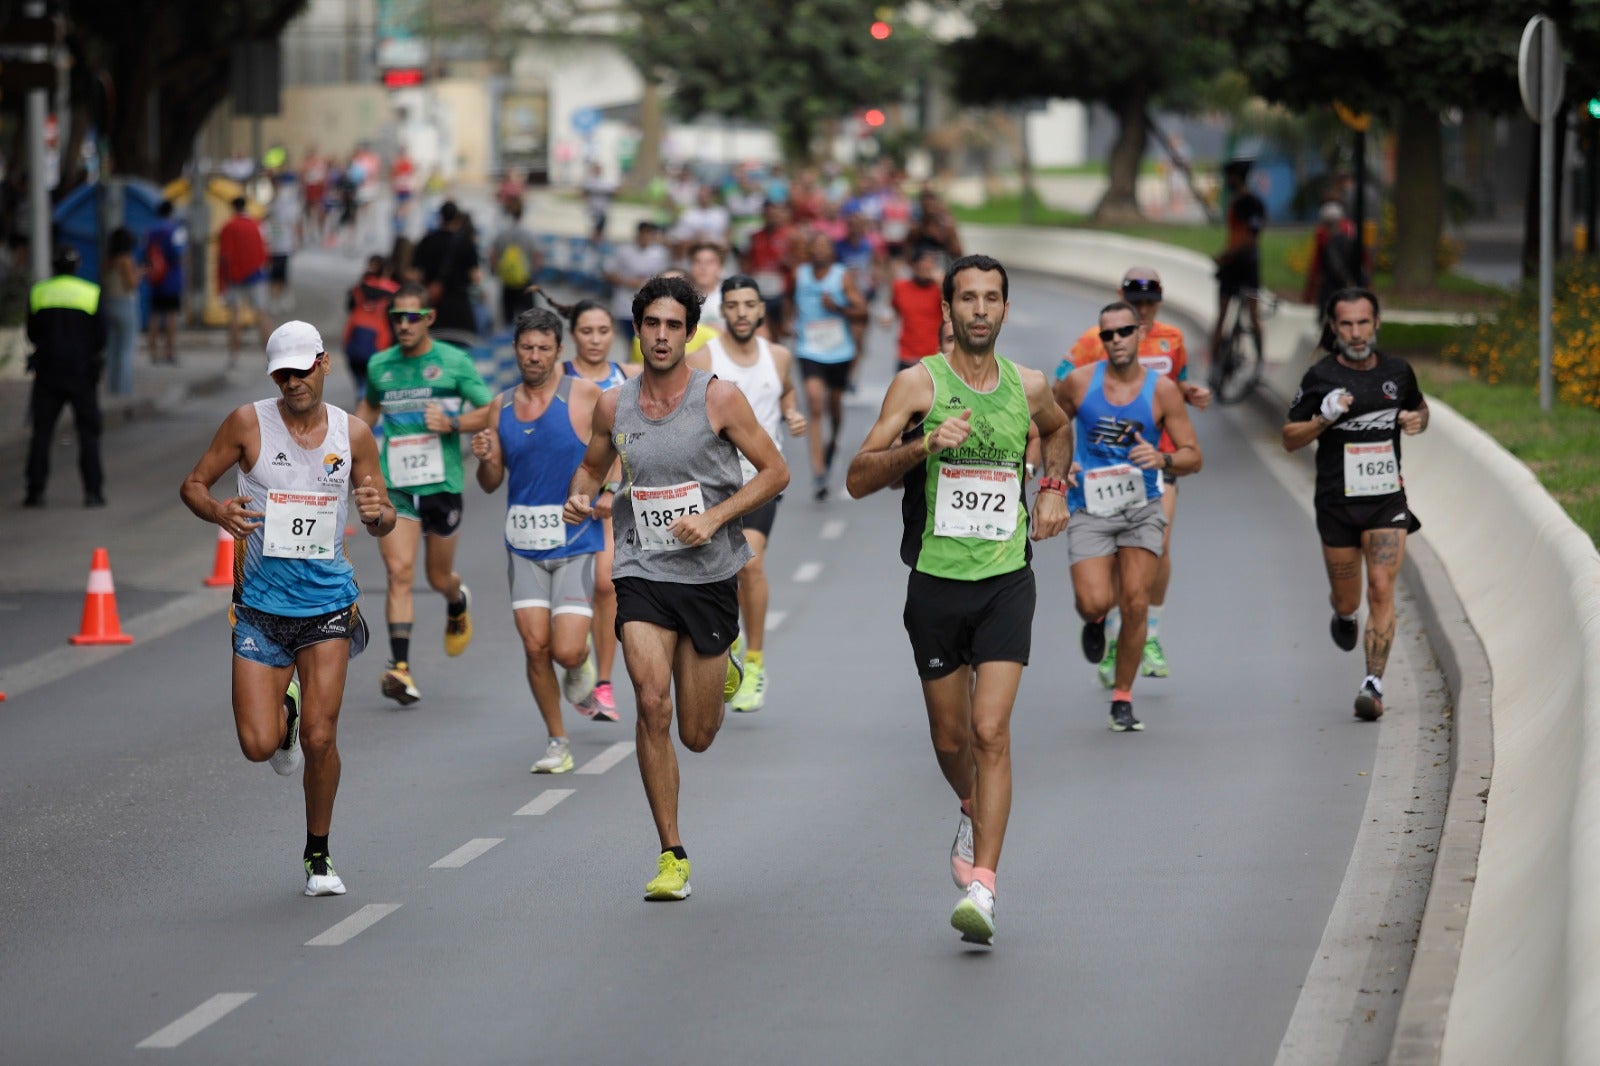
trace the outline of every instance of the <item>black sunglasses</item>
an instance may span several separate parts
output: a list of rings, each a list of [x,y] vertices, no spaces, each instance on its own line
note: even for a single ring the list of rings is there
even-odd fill
[[[1122,290],[1125,295],[1147,295],[1159,297],[1162,295],[1162,287],[1159,281],[1152,279],[1126,279],[1122,285]]]
[[[1101,329],[1098,334],[1100,340],[1104,343],[1109,343],[1115,337],[1126,337],[1136,332],[1140,327],[1136,324],[1132,324],[1114,328]]]
[[[391,320],[408,324],[414,324],[420,322],[428,315],[432,313],[432,309],[424,308],[416,311],[402,310],[389,310]]]
[[[317,357],[310,366],[303,368],[282,368],[272,371],[270,376],[277,383],[281,385],[291,379],[303,379],[312,373],[321,362],[325,353],[318,353]]]

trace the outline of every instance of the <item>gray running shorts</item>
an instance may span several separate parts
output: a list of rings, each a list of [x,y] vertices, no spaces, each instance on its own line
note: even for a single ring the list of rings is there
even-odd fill
[[[1136,508],[1129,509],[1112,516],[1098,516],[1082,510],[1072,513],[1067,528],[1069,566],[1091,559],[1114,555],[1118,549],[1127,547],[1142,548],[1159,557],[1167,521],[1162,509],[1162,501],[1158,498]]]
[[[594,553],[588,553],[552,560],[531,560],[508,549],[508,578],[512,611],[530,608],[548,609],[552,615],[575,614],[592,617],[595,579]]]

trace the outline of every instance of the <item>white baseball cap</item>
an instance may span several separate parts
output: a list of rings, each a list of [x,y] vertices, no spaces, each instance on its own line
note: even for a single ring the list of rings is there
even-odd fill
[[[304,321],[294,320],[285,323],[274,330],[268,340],[266,347],[269,374],[282,369],[309,370],[325,350],[319,333],[316,328]]]

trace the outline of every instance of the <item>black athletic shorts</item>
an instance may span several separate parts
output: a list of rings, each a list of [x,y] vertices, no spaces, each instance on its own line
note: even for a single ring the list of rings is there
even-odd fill
[[[909,576],[903,620],[910,639],[919,677],[926,681],[940,679],[962,666],[991,661],[1028,663],[1031,649],[1031,634],[1036,598],[1035,577],[1030,567],[974,582],[935,577],[913,570]]]
[[[288,283],[288,274],[289,256],[285,254],[275,254],[270,257],[268,278],[269,282],[284,284]]]
[[[181,296],[176,294],[151,293],[150,304],[152,313],[175,313],[181,311]]]
[[[614,578],[617,605],[615,631],[620,641],[625,622],[635,621],[648,623],[689,636],[697,652],[703,656],[727,652],[739,630],[739,611],[736,575],[723,580],[701,584],[656,581],[635,577]]]
[[[771,532],[774,525],[779,501],[783,498],[781,494],[743,516],[741,520],[743,531],[759,533],[764,537],[770,538]]]
[[[1245,289],[1260,289],[1260,261],[1258,252],[1241,252],[1237,257],[1217,269],[1216,275],[1221,295],[1235,296]]]
[[[1420,530],[1421,524],[1409,507],[1404,491],[1394,494],[1359,502],[1347,501],[1317,502],[1315,507],[1317,530],[1324,546],[1339,548],[1360,547],[1363,533],[1370,530],[1395,529],[1411,534]]]
[[[422,495],[407,493],[402,490],[390,489],[390,498],[399,518],[416,520],[420,522],[423,534],[427,536],[450,537],[458,531],[463,515],[463,499],[460,493],[441,492]]]
[[[842,391],[848,388],[852,362],[848,360],[836,363],[826,363],[800,357],[799,362],[803,380],[814,378],[821,378],[828,389]]]
[[[368,628],[357,606],[353,605],[320,615],[305,617],[278,616],[236,603],[230,606],[231,637],[234,654],[249,661],[272,667],[283,667],[293,663],[298,652],[313,645],[333,640],[350,640],[348,658],[353,659],[365,649],[369,639]]]

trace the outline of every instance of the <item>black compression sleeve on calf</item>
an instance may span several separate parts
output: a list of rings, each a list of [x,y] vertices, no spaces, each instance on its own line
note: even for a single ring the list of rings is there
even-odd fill
[[[388,628],[391,647],[391,658],[396,663],[408,663],[409,647],[412,626],[411,622],[400,624],[390,624]]]

